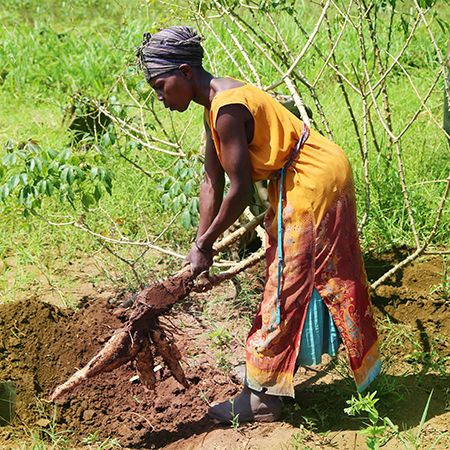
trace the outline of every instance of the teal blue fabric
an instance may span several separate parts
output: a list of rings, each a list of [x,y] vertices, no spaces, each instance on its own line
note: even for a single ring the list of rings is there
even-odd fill
[[[323,301],[318,291],[314,287],[308,308],[302,333],[300,348],[296,363],[297,366],[313,366],[322,363],[322,356],[325,352],[331,356],[336,356],[341,340],[339,332],[336,327],[332,318],[331,314]]]

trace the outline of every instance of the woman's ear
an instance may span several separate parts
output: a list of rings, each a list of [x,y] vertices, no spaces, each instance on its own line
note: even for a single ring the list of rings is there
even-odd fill
[[[190,79],[192,78],[192,73],[193,75],[192,68],[187,64],[183,64],[179,66],[179,70],[180,70],[182,76],[189,80]]]

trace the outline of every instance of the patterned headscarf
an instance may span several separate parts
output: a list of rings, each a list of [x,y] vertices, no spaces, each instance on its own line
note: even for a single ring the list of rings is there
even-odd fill
[[[137,63],[143,69],[145,77],[148,81],[154,77],[173,70],[178,69],[180,65],[187,64],[193,67],[202,67],[203,49],[201,45],[201,37],[197,35],[195,28],[184,26],[171,26],[153,35],[149,33],[144,33],[142,46],[137,48]]]

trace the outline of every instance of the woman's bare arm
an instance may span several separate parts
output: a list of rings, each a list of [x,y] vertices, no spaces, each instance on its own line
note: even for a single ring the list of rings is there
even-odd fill
[[[216,239],[238,219],[253,196],[253,185],[249,150],[248,145],[253,136],[249,136],[249,129],[253,130],[253,118],[245,106],[241,105],[227,105],[220,109],[217,119],[216,128],[219,138],[223,168],[230,180],[230,188],[220,204],[219,200],[219,187],[223,188],[219,180],[220,171],[217,166],[220,162],[213,146],[208,145],[205,160],[205,180],[202,186],[200,202],[201,202],[201,216],[197,238],[198,247],[194,244],[186,259],[192,264],[195,275],[206,269],[212,264],[212,253],[199,250],[198,246],[204,250],[211,249]],[[211,152],[214,150],[215,157]]]
[[[204,162],[205,173],[202,185],[200,191],[200,217],[199,226],[197,234],[197,238],[201,237],[209,227],[215,218],[220,208],[223,199],[225,180],[224,170],[221,164],[215,148],[214,142],[211,135],[211,131],[207,125],[206,128],[207,140],[205,154],[205,164]]]

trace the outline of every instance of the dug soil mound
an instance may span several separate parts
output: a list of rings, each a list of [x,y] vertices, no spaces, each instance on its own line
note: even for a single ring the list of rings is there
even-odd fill
[[[122,329],[129,316],[110,298],[85,298],[75,310],[64,309],[34,298],[0,305],[0,381],[13,380],[17,383],[17,415],[11,427],[0,427],[0,449],[28,448],[17,445],[29,438],[29,430],[51,430],[55,433],[69,432],[73,448],[83,448],[81,441],[91,435],[116,438],[126,448],[165,448],[169,449],[294,448],[296,443],[319,449],[366,448],[363,436],[355,434],[363,422],[345,415],[346,400],[356,393],[341,365],[325,360],[322,367],[301,369],[297,375],[297,401],[285,402],[281,421],[273,424],[250,424],[241,426],[238,433],[229,426],[217,426],[205,416],[209,404],[232,397],[240,391],[240,383],[235,377],[217,367],[218,361],[223,357],[222,344],[239,360],[244,358],[243,340],[236,341],[236,326],[240,322],[248,326],[240,311],[243,292],[234,291],[222,305],[231,306],[223,317],[213,320],[202,311],[201,305],[225,293],[223,286],[211,294],[197,294],[159,321],[180,349],[184,368],[189,385],[186,389],[174,379],[161,360],[155,360],[157,382],[155,392],[146,390],[137,377],[134,362],[130,362],[110,373],[102,374],[84,384],[73,395],[56,406],[46,401],[49,391],[90,361],[117,329]],[[380,414],[387,414],[398,426],[417,427],[430,391],[435,390],[428,417],[427,428],[430,438],[448,429],[450,397],[448,372],[450,328],[450,306],[443,283],[444,268],[440,257],[427,257],[403,270],[374,293],[373,300],[382,342],[389,344],[384,353],[386,371],[378,388],[380,396],[386,395],[380,403]],[[388,269],[407,252],[401,249],[386,255],[370,257],[366,262],[369,278],[373,280]],[[234,330],[229,335],[220,337],[215,331],[224,329]],[[442,441],[441,449],[450,443]]]
[[[207,392],[208,401],[223,400],[237,392],[236,381],[215,369],[212,358],[200,353],[187,333],[174,338],[186,362],[184,368],[189,384],[188,389],[182,386],[163,368],[156,373],[158,380],[155,392],[146,390],[135,378],[136,371],[133,363],[129,363],[108,374],[102,374],[90,381],[70,398],[56,407],[56,423],[59,430],[70,430],[81,438],[97,432],[104,436],[118,436],[124,446],[161,446],[187,434],[203,432],[213,424],[204,417],[207,405],[199,393]],[[114,314],[115,310],[106,299],[85,303],[78,312],[61,309],[41,301],[31,299],[24,301],[2,305],[0,309],[0,351],[2,355],[0,362],[0,380],[15,380],[17,385],[17,421],[22,422],[31,429],[37,424],[45,427],[52,418],[53,406],[45,403],[45,399],[50,389],[67,378],[91,359],[111,336],[114,330],[124,327],[121,319]],[[190,361],[196,362],[191,367]]]

